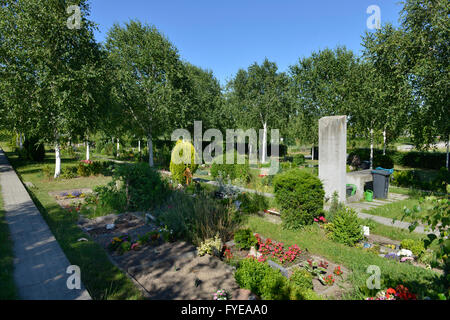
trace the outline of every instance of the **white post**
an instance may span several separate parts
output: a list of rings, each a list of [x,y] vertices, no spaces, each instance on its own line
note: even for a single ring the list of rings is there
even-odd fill
[[[386,128],[384,128],[383,133],[383,155],[387,154],[386,153]]]
[[[117,139],[117,157],[119,157],[120,151],[119,153],[120,147],[120,141],[118,137]]]
[[[141,153],[141,143],[139,138],[138,143],[138,152]]]
[[[314,144],[311,149],[311,155],[313,161],[314,159]]]

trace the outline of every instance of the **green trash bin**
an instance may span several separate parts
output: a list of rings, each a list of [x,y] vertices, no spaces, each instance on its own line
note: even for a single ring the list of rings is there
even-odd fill
[[[366,190],[364,193],[365,199],[366,201],[371,202],[373,201],[373,191],[371,190]]]

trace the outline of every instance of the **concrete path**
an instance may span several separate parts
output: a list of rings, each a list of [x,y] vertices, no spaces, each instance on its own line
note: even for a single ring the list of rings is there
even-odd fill
[[[381,224],[388,226],[409,230],[410,223],[398,220],[394,220],[390,218],[368,214],[363,212],[364,210],[368,210],[395,202],[407,199],[409,197],[406,195],[391,193],[389,194],[387,199],[374,199],[373,202],[364,202],[348,203],[347,206],[353,209],[358,213],[358,217],[364,219],[370,219]],[[430,233],[430,231],[426,231],[424,225],[419,225],[415,228],[414,232],[424,234]]]
[[[0,182],[4,206],[6,213],[6,221],[9,226],[11,237],[14,244],[13,248],[14,254],[14,279],[20,298],[27,300],[89,300],[92,298],[81,283],[81,289],[68,290],[67,281],[71,274],[66,273],[67,267],[71,265],[61,248],[12,167],[9,163],[3,151],[0,148]]]

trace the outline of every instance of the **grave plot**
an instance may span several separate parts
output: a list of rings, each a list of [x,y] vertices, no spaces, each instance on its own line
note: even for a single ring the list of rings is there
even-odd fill
[[[313,275],[313,290],[324,298],[341,299],[343,294],[351,290],[351,286],[347,280],[351,272],[347,268],[327,260],[320,256],[311,254],[308,250],[300,248],[296,245],[288,247],[271,239],[262,236],[258,234],[254,234],[257,240],[254,246],[247,250],[239,248],[234,241],[230,241],[225,244],[225,259],[232,260],[230,259],[240,260],[249,257],[253,257],[262,262],[267,262],[272,268],[280,270],[283,276],[290,278],[296,268],[304,269]]]
[[[231,294],[231,298],[244,300],[249,298],[250,293],[245,290],[241,290],[234,280],[233,268],[215,257],[209,256],[198,257],[196,247],[182,241],[170,242],[170,232],[151,223],[146,223],[144,214],[134,213],[126,213],[118,215],[114,214],[93,219],[80,218],[79,226],[106,250],[115,264],[134,279],[145,292],[146,296],[151,299],[166,300],[186,299],[193,300],[212,300],[215,292],[220,289],[224,289]]]

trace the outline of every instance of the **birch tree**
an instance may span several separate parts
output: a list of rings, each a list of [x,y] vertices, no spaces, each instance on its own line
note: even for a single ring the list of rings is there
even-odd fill
[[[176,48],[153,26],[143,24],[138,21],[131,20],[123,26],[115,24],[108,33],[106,46],[109,56],[109,60],[115,80],[112,93],[118,104],[122,106],[123,117],[132,123],[131,129],[136,136],[142,136],[147,138],[147,145],[149,153],[149,166],[154,167],[153,152],[153,140],[184,122],[185,111],[189,106],[189,101],[186,76]]]
[[[55,148],[55,178],[59,176],[61,167],[60,147],[62,142],[77,135],[84,135],[85,130],[95,124],[103,106],[104,97],[103,84],[104,74],[102,53],[93,36],[94,24],[88,19],[89,6],[85,0],[72,1],[70,5],[75,5],[79,10],[80,16],[71,16],[67,10],[69,5],[65,1],[53,0],[5,0],[0,2],[1,68],[6,77],[2,80],[3,86],[11,89],[17,84],[23,84],[16,88],[13,95],[4,95],[3,99],[7,101],[10,119],[15,119],[20,123],[25,123],[25,128],[42,141],[52,143]],[[72,19],[77,20],[74,27]]]
[[[278,71],[277,65],[266,58],[261,65],[255,63],[249,66],[247,70],[240,69],[235,77],[228,85],[233,101],[234,107],[231,109],[236,113],[236,117],[241,118],[240,123],[246,128],[262,129],[263,135],[260,147],[261,162],[265,163],[267,160],[267,137],[269,128],[278,129],[283,129],[287,122],[291,109],[290,99],[288,94],[289,82],[288,76],[284,73]]]

